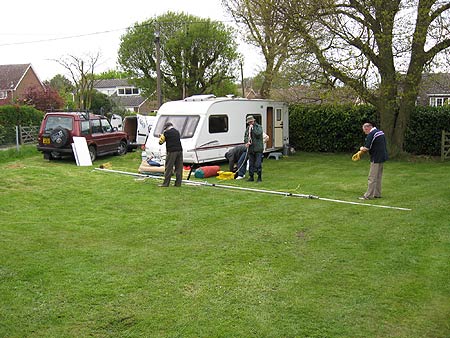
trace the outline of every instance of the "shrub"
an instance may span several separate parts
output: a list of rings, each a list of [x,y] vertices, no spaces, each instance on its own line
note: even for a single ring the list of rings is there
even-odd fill
[[[8,105],[0,106],[0,125],[7,127],[20,125],[23,126],[40,125],[44,115],[44,113],[30,106]]]
[[[304,151],[311,152],[351,152],[359,148],[364,140],[364,135],[361,131],[361,125],[365,122],[369,121],[377,124],[377,115],[375,110],[372,106],[366,105],[353,106],[349,105],[294,105],[290,105],[289,129],[291,145]]]
[[[446,106],[447,107],[418,107],[412,112],[405,136],[405,143],[404,148],[406,152],[419,155],[430,155],[435,156],[440,155],[442,130],[450,131],[450,107]]]
[[[44,115],[44,113],[34,108],[29,106],[9,105],[0,106],[0,144],[7,144],[15,142],[15,126],[31,126],[40,125]]]

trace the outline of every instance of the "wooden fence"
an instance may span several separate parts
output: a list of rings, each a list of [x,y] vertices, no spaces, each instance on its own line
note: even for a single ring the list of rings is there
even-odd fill
[[[442,132],[441,151],[441,160],[443,161],[446,159],[450,158],[450,132],[447,132],[443,130]]]
[[[20,144],[33,144],[37,143],[37,139],[39,130],[39,126],[19,126],[20,142]]]

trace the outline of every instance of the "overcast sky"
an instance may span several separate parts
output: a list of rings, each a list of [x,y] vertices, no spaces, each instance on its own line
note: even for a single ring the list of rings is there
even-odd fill
[[[0,64],[16,64],[31,63],[34,69],[42,81],[50,79],[57,74],[62,74],[69,78],[71,77],[64,68],[54,61],[70,55],[82,57],[89,54],[94,55],[99,51],[101,56],[95,70],[97,74],[117,67],[117,52],[120,42],[120,37],[126,33],[126,28],[169,11],[182,12],[205,18],[221,21],[230,25],[234,25],[228,14],[224,11],[220,0],[143,0],[123,1],[81,0],[69,2],[65,1],[43,0],[38,1],[20,0],[13,1],[2,1],[0,8],[1,12],[0,29]],[[244,77],[254,76],[262,68],[261,59],[258,51],[255,47],[240,43],[239,50],[244,56]]]

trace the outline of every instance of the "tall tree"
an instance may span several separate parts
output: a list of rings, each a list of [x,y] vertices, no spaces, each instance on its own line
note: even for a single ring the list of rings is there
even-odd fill
[[[74,86],[71,81],[61,74],[57,74],[49,81],[44,82],[45,85],[57,91],[63,99],[65,103],[65,107],[69,110],[70,109],[74,109]]]
[[[244,24],[246,31],[245,40],[251,44],[260,47],[266,63],[263,73],[263,81],[261,85],[260,94],[262,98],[270,98],[271,94],[272,84],[283,64],[290,55],[292,49],[297,49],[299,45],[297,41],[293,38],[295,35],[287,29],[286,22],[283,21],[277,9],[280,0],[222,0],[222,4],[226,9],[234,18],[237,23]]]
[[[353,88],[362,98],[376,107],[380,115],[381,126],[387,135],[391,154],[395,156],[403,151],[403,144],[406,127],[417,97],[423,70],[450,48],[450,2],[446,0],[320,0],[316,1],[300,0],[281,0],[277,9],[282,16],[282,20],[289,24],[290,30],[302,38],[306,46],[315,56],[322,69],[330,76]]]
[[[212,93],[216,94],[224,84],[228,85],[236,76],[238,55],[236,43],[233,38],[232,30],[221,23],[181,13],[168,12],[168,13],[141,23],[135,24],[121,39],[118,62],[125,71],[133,74],[135,83],[149,96],[153,93],[156,87],[156,61],[155,34],[158,34],[161,51],[161,60],[160,65],[163,96],[168,99],[178,99],[195,94]]]
[[[75,102],[78,109],[83,110],[89,110],[91,106],[94,81],[94,73],[95,67],[100,57],[99,53],[92,55],[87,55],[83,57],[71,55],[68,56],[55,61],[68,70],[71,75],[75,90]]]

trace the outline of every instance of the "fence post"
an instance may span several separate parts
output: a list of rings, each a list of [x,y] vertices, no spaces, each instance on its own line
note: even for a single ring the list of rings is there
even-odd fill
[[[18,153],[20,149],[19,146],[19,126],[16,126],[16,149]]]

